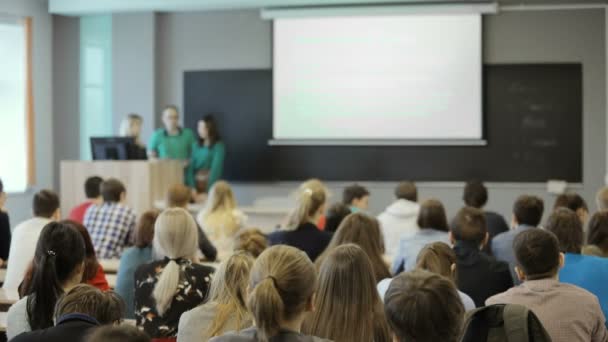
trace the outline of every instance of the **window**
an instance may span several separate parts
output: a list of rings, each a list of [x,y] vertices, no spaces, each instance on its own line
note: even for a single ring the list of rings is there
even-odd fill
[[[33,131],[33,106],[31,74],[31,18],[22,19],[0,16],[0,122],[0,149],[2,156],[0,163],[0,176],[7,192],[24,192],[28,186],[34,184]]]

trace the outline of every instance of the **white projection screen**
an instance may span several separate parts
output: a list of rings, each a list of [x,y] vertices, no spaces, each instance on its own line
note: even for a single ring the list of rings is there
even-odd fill
[[[274,60],[273,133],[275,142],[289,144],[294,141],[352,141],[364,143],[374,140],[419,141],[482,140],[482,73],[481,14],[464,14],[328,17],[306,18],[280,18],[274,20]]]

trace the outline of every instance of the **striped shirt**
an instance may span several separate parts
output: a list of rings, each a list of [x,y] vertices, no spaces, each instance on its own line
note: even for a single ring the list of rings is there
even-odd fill
[[[123,250],[133,243],[136,220],[136,216],[133,210],[123,204],[115,202],[107,202],[100,205],[93,205],[88,208],[85,214],[84,224],[89,232],[98,258],[105,259],[120,258]]]

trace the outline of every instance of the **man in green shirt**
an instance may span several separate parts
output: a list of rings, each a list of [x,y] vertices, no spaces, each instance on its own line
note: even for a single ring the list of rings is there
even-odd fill
[[[162,119],[165,127],[155,131],[150,140],[148,146],[148,155],[150,159],[159,158],[164,159],[190,160],[192,146],[195,141],[194,135],[191,129],[179,127],[179,114],[175,106],[168,106],[163,110]]]

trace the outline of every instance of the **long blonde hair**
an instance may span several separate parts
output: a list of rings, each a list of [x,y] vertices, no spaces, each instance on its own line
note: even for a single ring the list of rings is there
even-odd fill
[[[328,339],[338,342],[362,341],[387,342],[391,340],[391,336],[388,324],[383,311],[383,304],[376,289],[376,280],[373,273],[372,265],[366,253],[358,246],[354,244],[346,244],[335,248],[328,254],[320,268],[318,286],[315,299],[315,312],[306,319],[303,325],[303,333]]]
[[[249,287],[251,291],[248,298],[247,306],[253,316],[257,329],[259,339],[263,342],[268,341],[270,337],[274,336],[279,333],[281,323],[293,319],[304,312],[307,304],[311,300],[317,285],[317,273],[313,264],[305,253],[293,247],[282,245],[278,245],[266,249],[256,260],[251,272]]]
[[[234,315],[236,319],[236,329],[239,330],[245,327],[250,320],[250,316],[247,310],[245,301],[250,273],[254,260],[252,256],[245,252],[237,252],[220,264],[215,274],[211,283],[209,301],[217,303],[218,305],[216,314],[207,331],[207,336],[212,337],[221,335],[225,331],[225,326],[230,317]]]
[[[244,222],[240,222],[241,218],[235,212],[237,205],[234,195],[229,183],[222,181],[218,181],[212,187],[204,209],[198,215],[197,220],[203,229],[210,232],[212,236],[219,236],[223,233],[227,236],[234,236]]]
[[[162,316],[170,306],[174,296],[177,292],[180,279],[184,276],[176,259],[181,258],[191,258],[195,256],[198,246],[198,235],[196,223],[190,214],[185,209],[179,208],[170,208],[162,212],[157,219],[154,228],[154,244],[166,256],[171,259],[163,269],[157,283],[154,288],[152,296],[155,300],[158,314]]]
[[[131,127],[133,123],[137,122],[141,125],[143,122],[143,118],[139,115],[134,113],[130,113],[122,119],[119,129],[119,134],[121,137],[135,137],[137,145],[142,145],[141,139],[141,135],[132,136]]]
[[[291,213],[285,228],[288,230],[294,230],[299,226],[315,219],[319,211],[326,202],[329,194],[327,189],[321,181],[317,179],[310,179],[300,185],[295,194],[296,202],[295,208]]]

